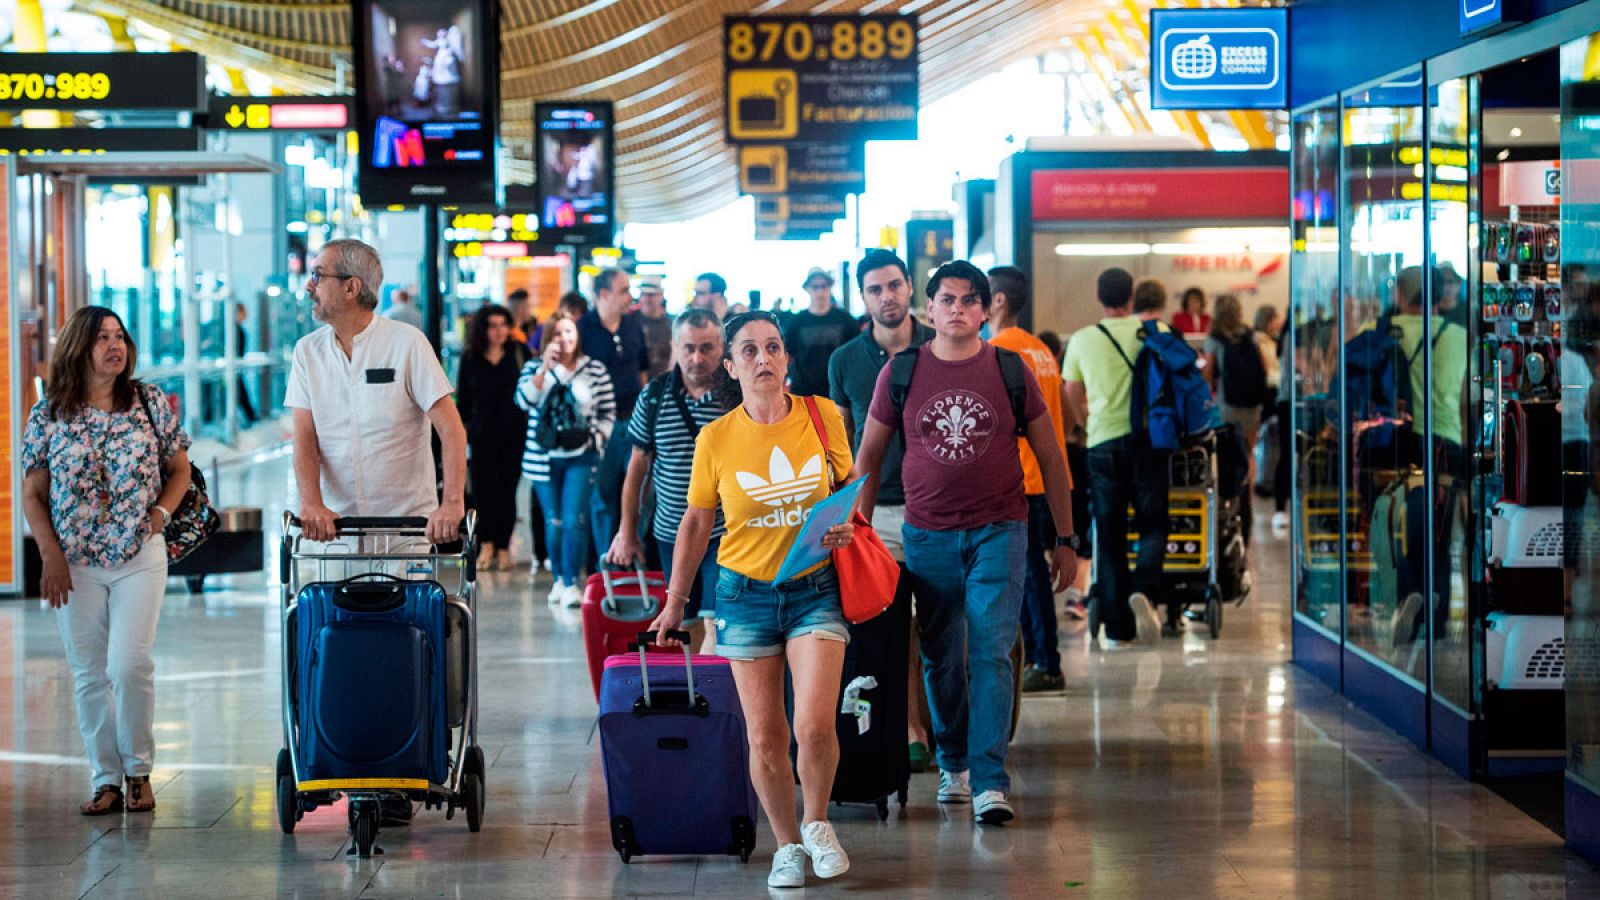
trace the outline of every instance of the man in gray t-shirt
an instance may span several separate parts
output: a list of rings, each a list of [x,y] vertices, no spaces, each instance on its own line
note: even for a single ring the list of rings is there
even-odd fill
[[[834,350],[827,365],[829,395],[845,418],[853,451],[859,447],[880,371],[898,351],[928,343],[935,331],[910,315],[911,282],[906,264],[890,251],[869,250],[855,271],[872,325]],[[902,530],[905,498],[901,475],[903,445],[898,433],[891,441],[881,466],[878,503],[873,512],[873,527],[897,561],[904,562]],[[913,626],[908,678],[910,709],[908,739],[912,771],[923,772],[931,760],[928,709],[921,676],[920,655]],[[909,578],[901,577],[899,602],[911,602]]]

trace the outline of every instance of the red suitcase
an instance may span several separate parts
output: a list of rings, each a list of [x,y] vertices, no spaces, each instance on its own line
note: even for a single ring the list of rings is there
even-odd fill
[[[581,610],[585,648],[596,698],[600,697],[602,674],[607,657],[626,653],[639,632],[645,630],[659,613],[665,601],[666,580],[662,572],[645,572],[642,568],[631,572],[617,572],[604,569],[590,576],[586,584]]]

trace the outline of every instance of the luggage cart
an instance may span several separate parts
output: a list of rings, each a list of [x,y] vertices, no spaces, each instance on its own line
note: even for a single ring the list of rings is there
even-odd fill
[[[1221,636],[1224,604],[1242,606],[1252,587],[1239,504],[1248,499],[1222,497],[1219,488],[1216,436],[1197,444],[1172,452],[1169,465],[1168,531],[1162,576],[1162,590],[1165,604],[1177,607],[1185,619],[1204,621],[1213,640]],[[1135,528],[1135,511],[1129,506],[1128,565],[1131,571],[1136,564],[1139,536]],[[1098,595],[1091,599],[1088,612],[1089,635],[1098,635],[1101,622]],[[1201,611],[1189,610],[1194,604],[1204,607]]]
[[[280,554],[284,745],[277,756],[277,804],[280,829],[290,835],[305,813],[347,797],[352,854],[366,859],[375,853],[382,799],[422,802],[428,810],[443,807],[449,820],[461,808],[471,832],[480,831],[485,803],[485,759],[477,741],[478,696],[476,670],[476,512],[467,511],[460,552],[446,552],[426,543],[424,518],[339,518],[335,542],[304,546],[298,517],[285,512]],[[340,658],[333,648],[409,646],[413,654],[401,671]],[[400,722],[393,731],[406,736],[398,749],[355,720],[356,715],[385,716],[384,725],[406,708],[403,672],[414,671],[410,723]],[[364,694],[329,712],[342,699],[321,689],[319,669],[339,672],[328,681]]]

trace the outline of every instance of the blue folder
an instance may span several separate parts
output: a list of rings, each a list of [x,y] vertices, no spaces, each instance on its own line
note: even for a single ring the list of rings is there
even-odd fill
[[[782,563],[773,583],[785,582],[815,566],[830,559],[831,551],[822,544],[828,528],[848,522],[855,508],[865,481],[863,477],[837,490],[814,506]]]

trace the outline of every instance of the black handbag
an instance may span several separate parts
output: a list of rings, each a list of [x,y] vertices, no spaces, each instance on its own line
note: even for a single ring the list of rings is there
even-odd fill
[[[200,468],[191,461],[191,481],[184,495],[163,531],[169,564],[174,564],[190,554],[202,543],[220,528],[220,516],[210,504],[205,480]],[[143,390],[144,384],[135,384],[135,391],[157,443],[159,453],[160,437]]]

